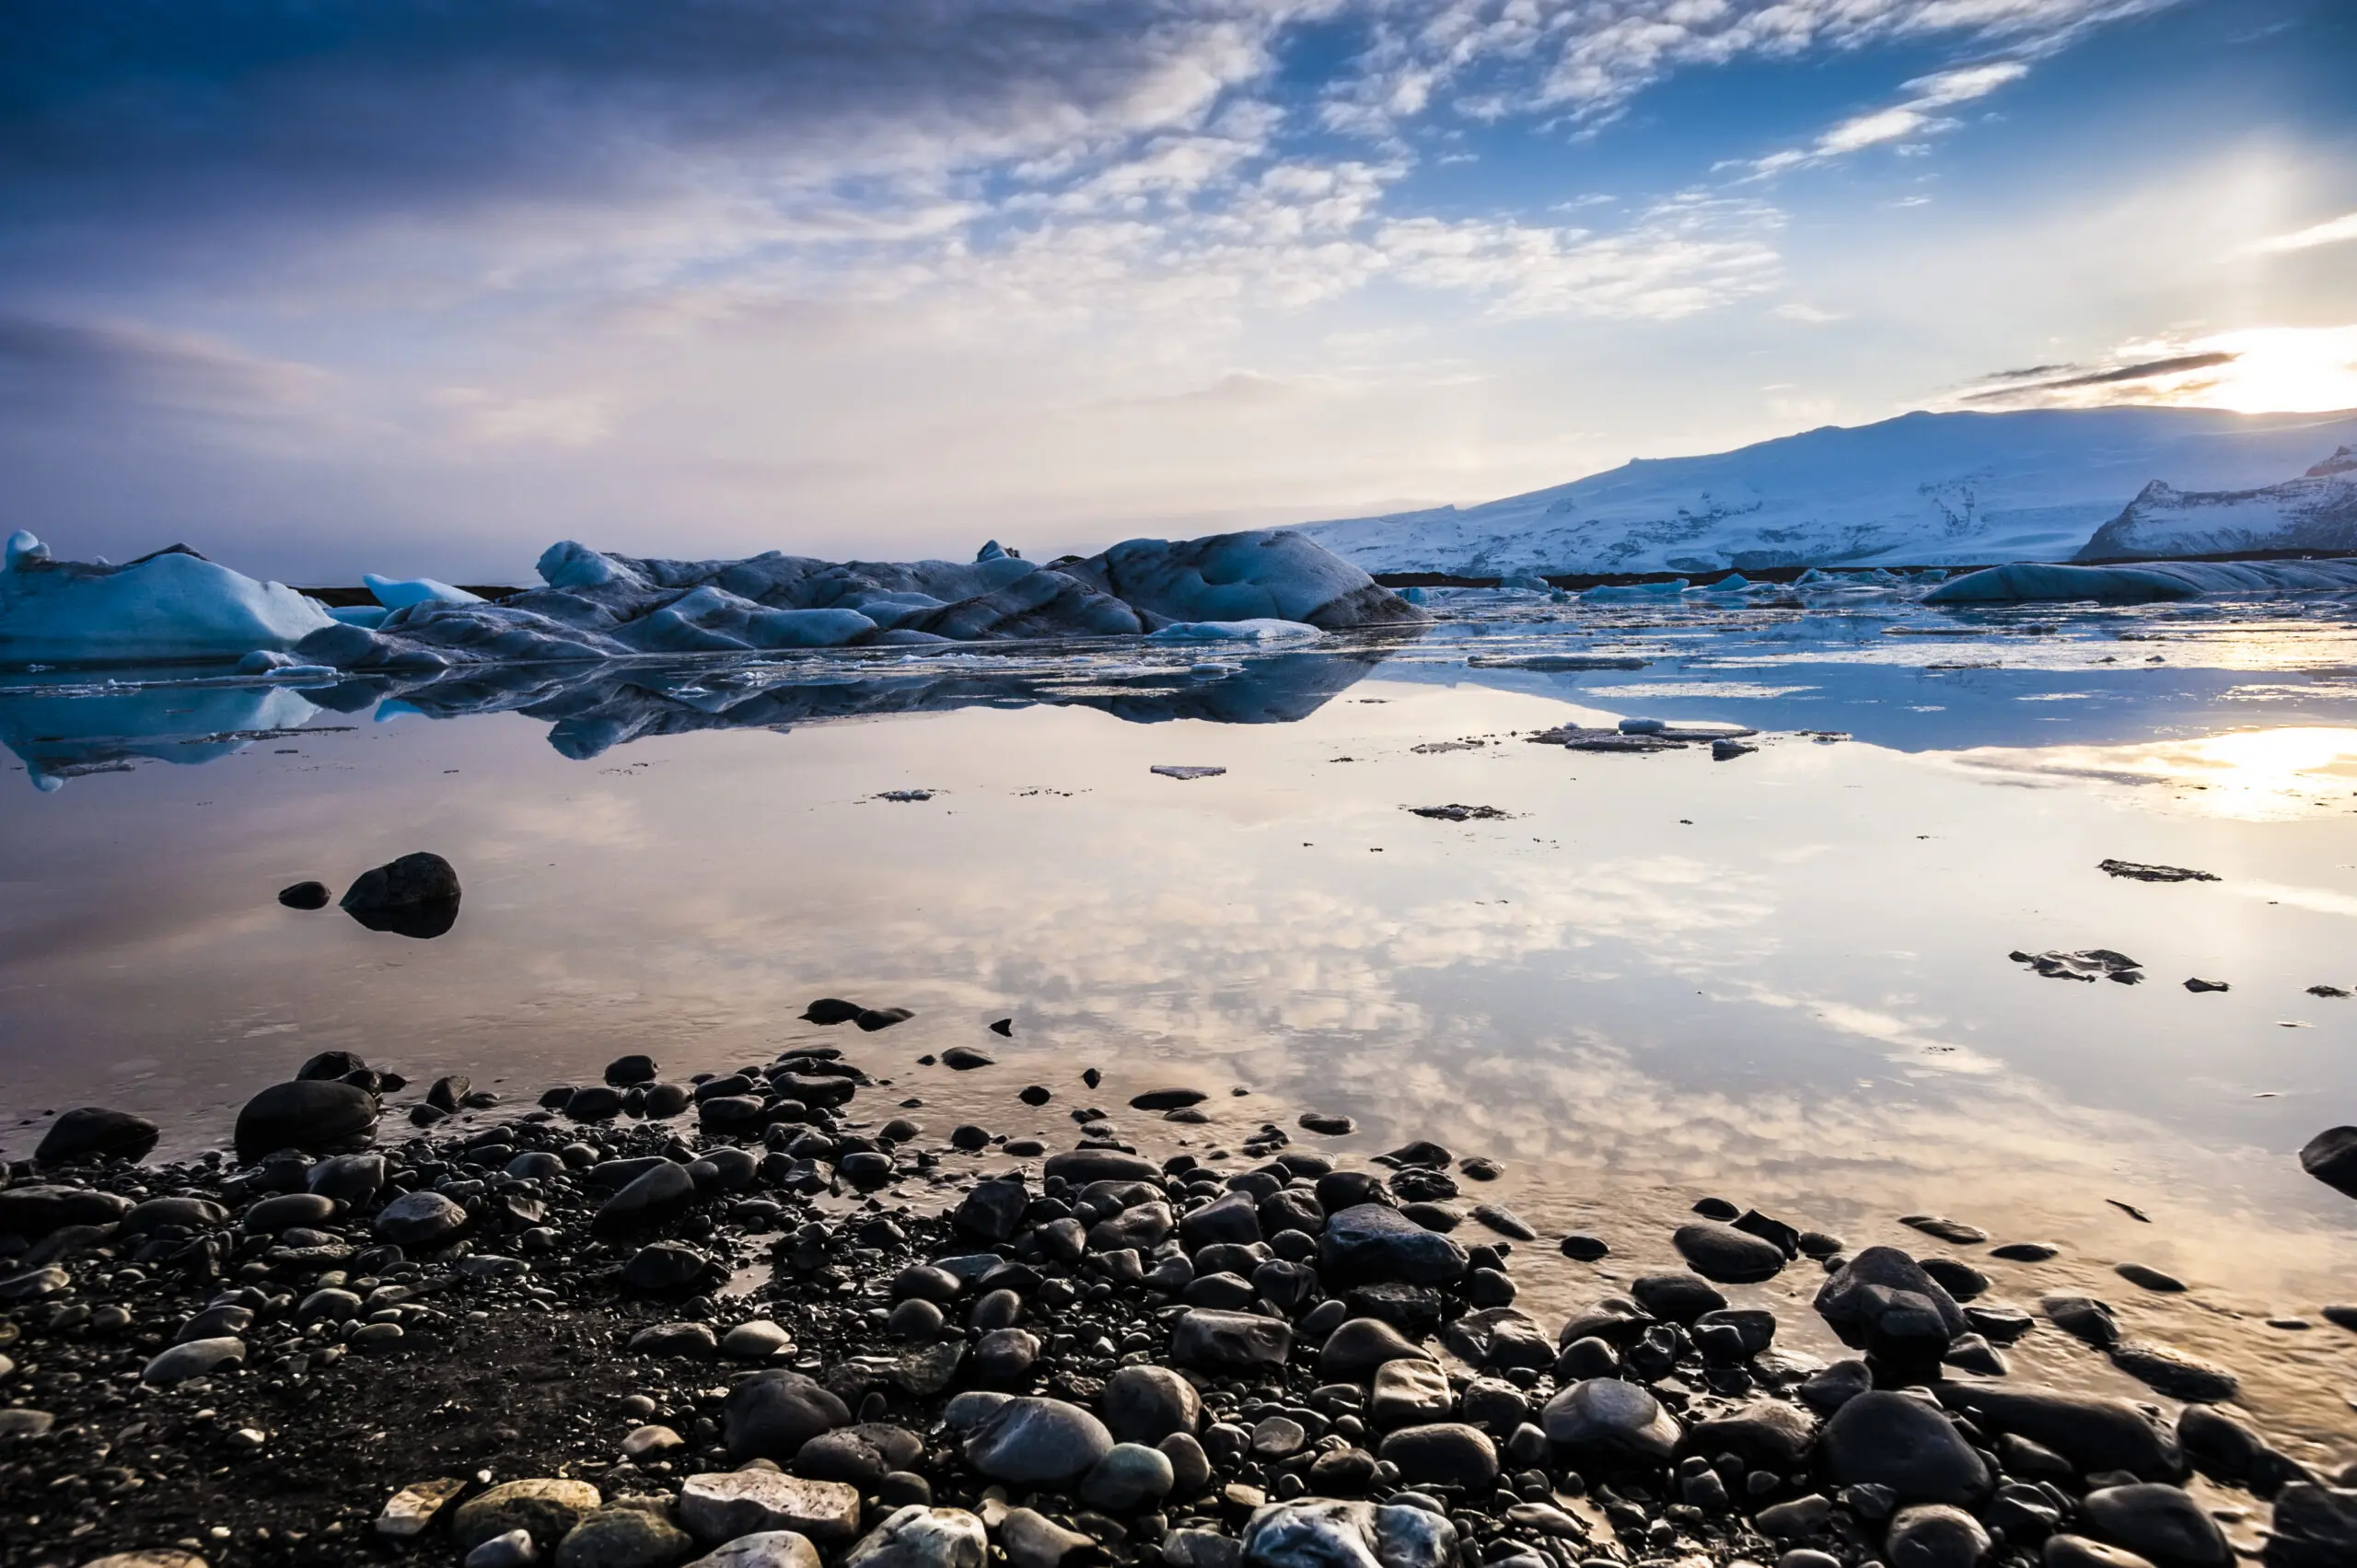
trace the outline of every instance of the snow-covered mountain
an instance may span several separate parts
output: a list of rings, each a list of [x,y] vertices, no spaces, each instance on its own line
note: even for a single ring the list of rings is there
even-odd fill
[[[2074,558],[2083,561],[2159,558],[2267,550],[2357,551],[2357,447],[2345,446],[2296,479],[2258,489],[2217,492],[2182,491],[2159,479],[2144,488],[2120,515],[2101,527]]]
[[[2212,410],[2125,407],[2003,412],[1912,413],[1866,426],[1827,427],[1712,456],[1636,461],[1562,485],[1483,505],[1305,524],[1301,531],[1369,572],[1434,571],[1477,576],[1525,573],[1684,572],[1828,563],[1948,564],[2069,559],[2156,480],[2188,492],[2245,492],[2277,484],[2357,439],[2357,412],[2245,415]]]

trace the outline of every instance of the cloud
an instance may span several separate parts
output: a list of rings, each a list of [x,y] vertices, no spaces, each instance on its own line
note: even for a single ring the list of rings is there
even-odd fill
[[[124,404],[180,415],[231,418],[268,416],[319,404],[335,389],[335,377],[311,366],[255,356],[217,340],[132,324],[0,316],[0,401],[14,406],[18,415],[77,412],[89,402]]]
[[[1656,205],[1628,232],[1610,236],[1505,221],[1408,219],[1387,223],[1374,241],[1395,276],[1422,286],[1457,291],[1488,299],[1494,315],[1510,318],[1563,313],[1674,320],[1775,286],[1781,260],[1767,239],[1782,216],[1764,205],[1689,199]]]
[[[2334,412],[2357,408],[2357,325],[2334,327],[2264,327],[2241,329],[2189,339],[2146,339],[2121,344],[2101,363],[2042,365],[1991,374],[1948,399],[1950,406],[2081,407],[2124,403],[2212,407],[2239,412]]]
[[[2028,75],[2031,66],[2021,59],[2001,59],[1965,65],[1907,81],[1901,87],[1910,95],[1899,103],[1850,118],[1828,129],[1806,149],[1785,149],[1750,161],[1748,167],[1753,179],[1765,178],[1798,168],[1810,167],[1868,148],[1954,129],[1959,122],[1936,111],[1985,96]],[[1745,167],[1740,161],[1722,168]]]
[[[2303,229],[2257,241],[2247,248],[2250,252],[2260,254],[2282,254],[2357,240],[2357,211]]]
[[[2000,372],[1990,379],[2004,384],[1965,394],[1966,401],[1997,401],[2033,397],[2061,390],[2157,380],[2233,363],[2239,356],[2233,352],[2213,351],[2184,354],[2098,369],[2067,366],[2042,366],[2032,370]],[[2049,376],[2049,372],[2069,372]]]
[[[2003,48],[2013,64],[2054,53],[2096,28],[2167,8],[2179,0],[1387,0],[1352,72],[1333,90],[1324,111],[1327,125],[1364,134],[1392,131],[1443,101],[1477,119],[1551,109],[1589,125],[1616,119],[1646,88],[1682,69],[1720,66],[1743,59],[1790,60],[1816,52],[1854,52],[1875,44],[1951,42],[1968,48]],[[1959,102],[1991,89],[1970,83],[1968,73],[2006,69],[1984,64],[1956,71]]]

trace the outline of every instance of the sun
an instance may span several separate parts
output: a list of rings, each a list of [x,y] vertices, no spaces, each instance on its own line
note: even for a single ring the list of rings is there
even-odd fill
[[[2226,363],[2154,380],[2148,387],[2151,401],[2247,412],[2318,412],[2357,408],[2357,326],[2334,327],[2277,327],[2245,329],[2159,346],[2171,354],[2232,354],[2236,357]]]

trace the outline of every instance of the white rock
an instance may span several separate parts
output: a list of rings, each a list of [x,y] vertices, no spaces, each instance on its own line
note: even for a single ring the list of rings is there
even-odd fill
[[[856,1532],[861,1506],[858,1489],[845,1483],[806,1480],[766,1469],[700,1474],[687,1479],[678,1497],[681,1520],[698,1539],[714,1543],[761,1531],[794,1531],[822,1545],[848,1540]]]

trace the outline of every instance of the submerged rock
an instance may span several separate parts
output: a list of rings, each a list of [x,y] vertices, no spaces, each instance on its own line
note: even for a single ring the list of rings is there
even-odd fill
[[[353,1085],[332,1080],[301,1078],[272,1086],[250,1098],[238,1115],[234,1137],[238,1160],[249,1163],[283,1149],[297,1149],[311,1155],[340,1153],[370,1142],[380,1109],[377,1097]]]

